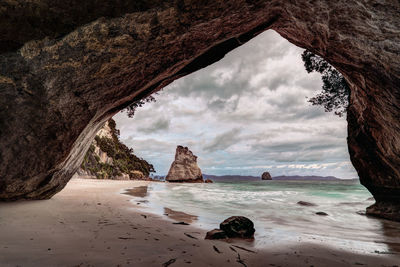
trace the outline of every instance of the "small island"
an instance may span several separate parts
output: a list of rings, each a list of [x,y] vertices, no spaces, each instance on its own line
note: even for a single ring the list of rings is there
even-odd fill
[[[165,180],[168,182],[181,182],[198,183],[202,183],[204,182],[202,173],[200,169],[197,164],[197,157],[186,147],[178,145],[176,149],[175,158],[170,168]]]
[[[261,177],[262,180],[272,180],[272,178],[269,172],[264,172]]]

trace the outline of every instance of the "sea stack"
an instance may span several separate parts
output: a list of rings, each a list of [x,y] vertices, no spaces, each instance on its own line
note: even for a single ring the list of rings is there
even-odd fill
[[[197,158],[188,148],[179,145],[176,149],[175,159],[171,165],[170,169],[166,177],[166,181],[171,182],[193,182],[202,183],[204,182],[202,174],[200,169],[197,164]]]
[[[264,172],[261,177],[262,180],[272,180],[272,178],[269,172]]]

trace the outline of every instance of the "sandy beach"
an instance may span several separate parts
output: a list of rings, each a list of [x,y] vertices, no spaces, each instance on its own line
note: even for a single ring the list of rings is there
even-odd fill
[[[251,243],[235,241],[229,242],[204,240],[206,230],[195,228],[191,225],[174,224],[172,220],[149,213],[137,203],[129,201],[135,196],[140,196],[150,182],[140,181],[125,181],[72,179],[64,190],[49,200],[39,201],[26,201],[7,203],[0,203],[0,266],[170,266],[374,266],[393,266],[400,265],[399,255],[365,255],[317,244],[304,242],[291,243],[284,246],[269,247],[265,250],[252,247]],[[174,214],[176,221],[186,219],[183,213]],[[122,194],[125,189],[132,189],[126,194]]]

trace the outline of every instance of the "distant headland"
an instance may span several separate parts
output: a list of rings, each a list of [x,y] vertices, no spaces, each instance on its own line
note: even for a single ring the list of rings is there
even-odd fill
[[[267,179],[269,180],[264,179],[265,182],[268,182],[270,180],[281,180],[288,181],[292,180],[301,181],[329,181],[342,180],[342,179],[332,176],[301,176],[297,175],[291,176],[286,176],[282,175],[284,176],[272,176],[271,179]],[[210,179],[214,181],[259,181],[263,179],[258,176],[253,176],[231,175],[221,175],[223,176],[211,175],[203,174],[203,177],[206,178]]]
[[[354,179],[344,179],[333,176],[302,176],[298,175],[288,176],[283,175],[279,176],[274,176],[269,180],[264,180],[265,182],[277,180],[280,181],[328,181],[349,180],[356,180]],[[203,179],[208,179],[214,182],[226,182],[247,181],[262,181],[261,177],[257,176],[235,175],[218,175],[202,174]],[[154,176],[151,178],[158,180],[164,180],[166,176],[157,175],[159,176]]]

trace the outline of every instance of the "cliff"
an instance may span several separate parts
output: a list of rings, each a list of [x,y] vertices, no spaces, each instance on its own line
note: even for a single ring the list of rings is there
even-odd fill
[[[202,174],[200,169],[197,164],[197,157],[186,147],[178,146],[176,150],[175,159],[171,165],[170,169],[166,177],[166,181],[171,182],[204,182]]]
[[[148,179],[150,173],[155,172],[153,166],[146,161],[134,155],[133,150],[122,143],[119,139],[119,131],[116,127],[115,121],[111,118],[97,133],[95,138],[89,148],[77,173],[82,176],[95,177],[99,179],[106,179],[129,180],[131,179],[140,180]]]

